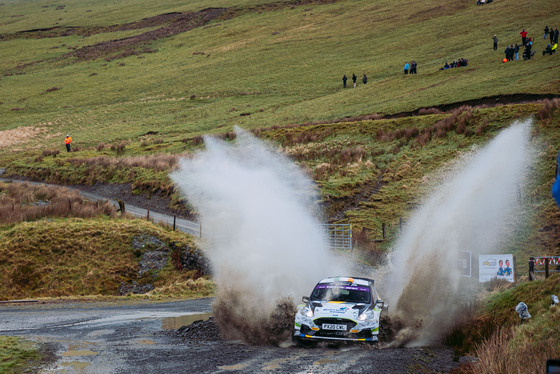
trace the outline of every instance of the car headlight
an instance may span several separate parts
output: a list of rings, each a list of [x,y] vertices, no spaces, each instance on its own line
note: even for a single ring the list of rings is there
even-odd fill
[[[361,314],[358,318],[360,321],[364,321],[370,319],[372,319],[374,316],[374,312],[371,310],[366,310],[365,312]]]
[[[306,306],[300,310],[300,314],[301,314],[307,317],[313,317],[314,314],[312,309],[307,306]]]

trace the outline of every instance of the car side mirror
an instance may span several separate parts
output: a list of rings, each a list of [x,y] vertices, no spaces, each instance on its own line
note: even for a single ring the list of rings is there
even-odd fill
[[[382,310],[386,312],[388,312],[389,308],[389,306],[385,304],[383,300],[378,300],[376,303],[376,305],[379,305]]]
[[[308,303],[309,302],[309,298],[308,296],[304,296],[303,295],[302,300],[304,303]]]

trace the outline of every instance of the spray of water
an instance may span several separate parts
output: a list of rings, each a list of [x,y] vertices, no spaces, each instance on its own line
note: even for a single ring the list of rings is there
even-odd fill
[[[217,295],[213,306],[215,319],[226,337],[254,342],[278,343],[284,336],[275,336],[274,329],[285,332],[284,325],[292,326],[295,312],[292,300],[308,294],[315,283],[323,277],[345,273],[340,259],[335,259],[328,249],[325,235],[320,231],[316,190],[311,180],[287,158],[245,131],[236,128],[236,143],[226,143],[209,137],[205,137],[206,148],[189,159],[182,159],[178,170],[170,176],[199,214],[203,233],[203,245],[210,260],[217,289]]]
[[[534,152],[530,146],[530,120],[516,123],[504,130],[486,146],[463,157],[444,173],[435,190],[412,216],[391,254],[390,264],[391,270],[387,285],[389,304],[396,307],[396,315],[410,326],[421,326],[414,336],[405,333],[404,339],[414,340],[417,345],[429,343],[455,324],[461,313],[466,300],[472,300],[473,291],[462,282],[462,277],[457,268],[458,255],[460,251],[471,251],[475,262],[479,253],[500,253],[518,222],[519,210],[518,195],[534,157]]]

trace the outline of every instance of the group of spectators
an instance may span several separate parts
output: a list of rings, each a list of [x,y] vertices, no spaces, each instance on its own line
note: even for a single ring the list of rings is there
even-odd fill
[[[415,61],[411,61],[409,65],[409,62],[405,62],[404,67],[404,75],[413,74],[417,74],[417,65]]]
[[[546,48],[542,51],[542,55],[549,54],[551,55],[556,52],[558,44],[559,32],[558,28],[557,27],[553,29],[548,27],[549,26],[545,26],[544,33],[544,39],[549,39],[549,43]]]
[[[524,28],[520,33],[522,40],[522,46],[516,43],[506,46],[503,62],[514,61],[519,59],[519,51],[523,46],[524,48],[522,56],[524,60],[531,59],[536,52],[532,50],[533,46],[534,38],[528,37],[528,33]],[[543,57],[546,53],[551,55],[556,52],[558,43],[559,31],[557,27],[554,28],[546,26],[544,29],[544,39],[550,41],[546,48],[542,51]],[[440,70],[446,70],[452,68],[460,67],[468,65],[468,59],[461,58],[453,61],[450,65],[447,61],[445,64]],[[417,74],[417,63],[414,61],[404,63],[404,75],[413,74]],[[492,38],[493,42],[493,49],[497,51],[498,45],[498,38],[495,34]],[[489,3],[493,0],[477,0],[477,5],[483,5],[485,2]],[[353,87],[356,87],[357,82],[357,78],[355,74],[352,74]],[[346,88],[348,79],[345,74],[342,79],[343,81],[343,87]],[[363,84],[367,84],[368,79],[365,73],[362,78]]]
[[[522,56],[524,60],[529,60],[534,56],[535,52],[533,49],[534,38],[528,37],[528,33],[524,28],[520,33],[522,41],[522,45],[515,44],[507,45],[504,51],[505,55],[503,62],[513,61],[519,59],[519,50],[523,47],[523,51]],[[544,30],[544,40],[549,39],[550,42],[542,52],[543,56],[547,53],[551,55],[556,52],[558,41],[558,36],[559,32],[557,28],[552,29],[546,26]],[[497,50],[498,39],[496,35],[492,36],[494,50]]]
[[[439,70],[446,70],[452,68],[467,66],[468,64],[468,59],[461,58],[457,60],[454,60],[450,65],[446,60],[445,65]]]
[[[347,86],[347,81],[348,79],[346,75],[343,75],[342,79],[343,83],[343,87],[346,88]],[[353,87],[356,87],[357,83],[357,76],[354,74],[352,74]],[[367,84],[368,80],[367,76],[364,72],[362,79],[363,84]]]
[[[515,45],[507,45],[505,51],[504,50],[505,56],[506,63],[508,61],[518,60],[518,55],[520,47],[516,42]]]
[[[559,32],[558,28],[557,27],[553,29],[548,27],[549,26],[545,26],[544,33],[544,40],[549,39],[549,41],[551,45],[556,44],[558,44]]]

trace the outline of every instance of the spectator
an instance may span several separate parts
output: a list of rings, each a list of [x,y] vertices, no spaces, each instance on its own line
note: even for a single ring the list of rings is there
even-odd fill
[[[548,26],[545,26],[544,33],[544,39],[547,39],[548,38],[549,30]]]
[[[347,83],[347,79],[346,75],[343,75],[342,79],[343,83],[343,88],[346,88]]]
[[[509,61],[510,59],[509,57],[510,49],[509,45],[506,45],[506,47],[504,51],[506,60]]]
[[[463,58],[458,59],[460,60],[454,60],[451,64],[447,64],[449,63],[447,61],[442,69],[441,67],[440,70],[446,70],[452,68],[467,66],[468,64],[468,60]]]
[[[516,42],[515,44],[514,51],[515,60],[518,61],[518,58],[519,46]]]
[[[409,69],[409,63],[407,62],[405,62],[404,69],[404,75],[408,75]]]
[[[532,44],[530,43],[528,43],[525,47],[525,49],[523,55],[524,60],[528,60],[531,59],[531,58],[534,53],[531,52],[532,48]]]
[[[548,53],[550,55],[552,55],[553,51],[551,46],[550,45],[549,43],[546,48],[542,52],[542,54],[543,56]]]
[[[65,139],[65,143],[67,151],[68,152],[72,151],[71,150],[71,145],[72,139],[69,134],[67,134]]]
[[[410,74],[416,74],[416,61],[412,61],[410,64]]]
[[[527,43],[527,33],[524,28],[520,33],[522,38],[522,44],[524,47]]]
[[[353,85],[354,89],[356,87],[356,83],[357,79],[356,75],[353,73],[352,77]]]
[[[492,39],[493,39],[493,49],[496,51],[498,47],[498,38],[495,34]]]
[[[368,82],[366,74],[364,72],[362,80],[363,84],[367,84],[367,80]]]
[[[558,44],[559,32],[560,31],[556,28],[555,27],[554,33],[553,44]]]

